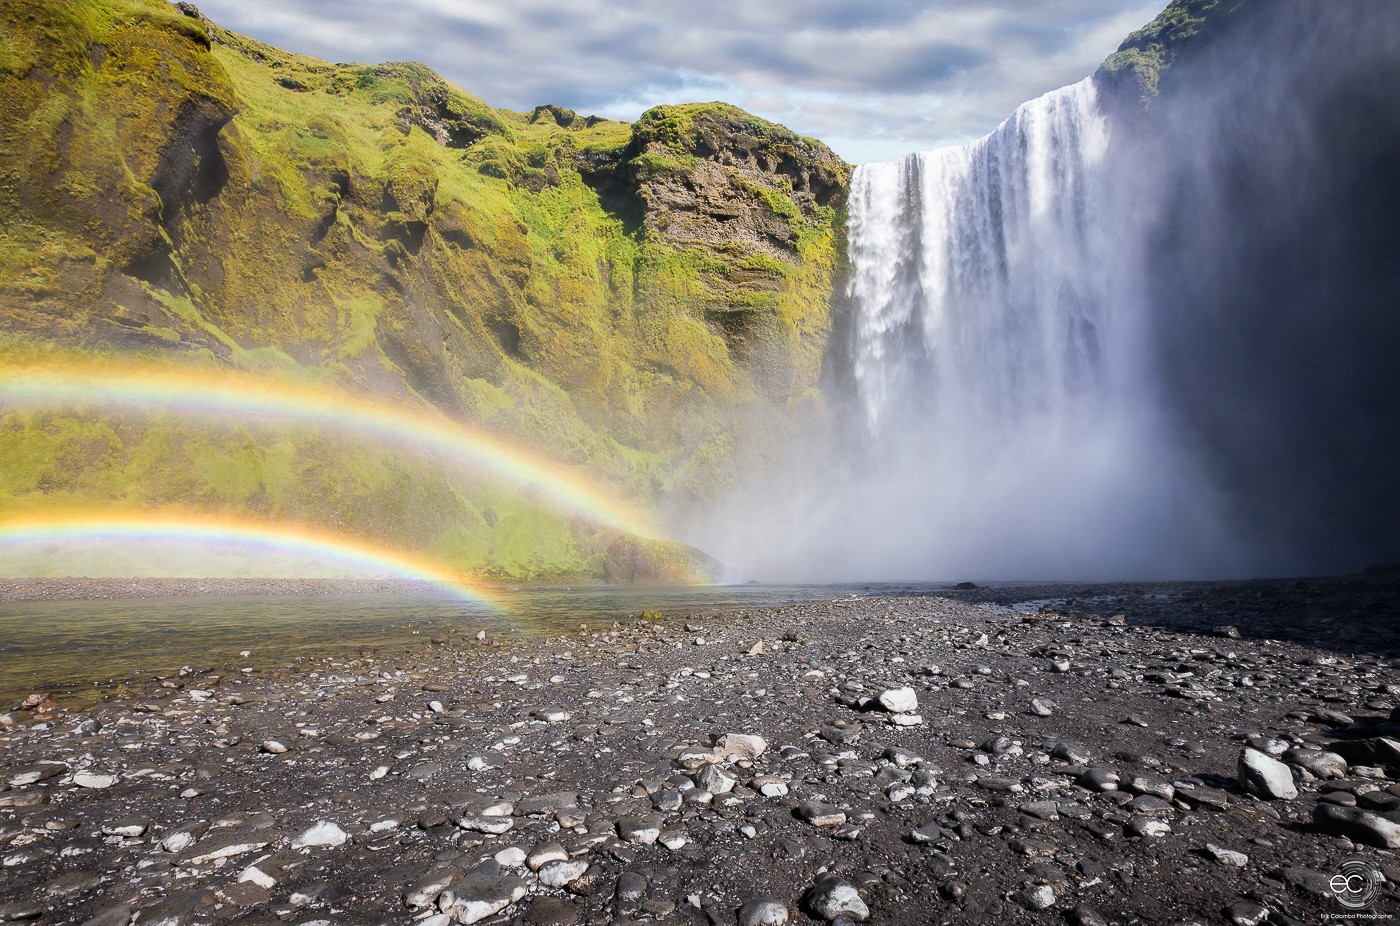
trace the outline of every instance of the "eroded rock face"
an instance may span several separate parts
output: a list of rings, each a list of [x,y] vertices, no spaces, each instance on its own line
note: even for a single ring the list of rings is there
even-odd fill
[[[579,168],[640,225],[647,240],[667,248],[703,253],[699,299],[708,321],[720,327],[729,346],[751,365],[765,365],[772,374],[772,360],[764,357],[763,340],[776,334],[773,312],[785,300],[794,305],[808,285],[830,292],[836,263],[844,252],[844,228],[838,218],[845,202],[851,167],[824,145],[723,103],[653,107],[634,124],[631,144],[614,158],[582,160]],[[829,303],[805,322],[824,336],[830,325]]]

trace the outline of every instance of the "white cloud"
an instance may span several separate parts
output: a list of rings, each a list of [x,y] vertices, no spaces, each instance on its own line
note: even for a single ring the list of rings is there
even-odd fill
[[[510,4],[484,0],[408,0],[392,5],[373,0],[202,0],[201,9],[216,22],[288,50],[340,61],[417,60],[494,105],[523,110],[547,102],[630,121],[651,105],[723,98],[828,143],[847,159],[863,162],[970,139],[990,130],[1023,101],[1090,74],[1127,34],[1150,20],[1167,0],[939,0],[789,0],[783,3],[754,3],[749,0],[569,0],[516,0]]]

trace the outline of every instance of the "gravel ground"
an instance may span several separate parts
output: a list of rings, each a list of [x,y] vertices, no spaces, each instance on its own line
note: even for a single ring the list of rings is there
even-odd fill
[[[490,639],[437,639],[414,653],[263,665],[196,666],[77,713],[37,696],[0,717],[0,921],[176,926],[201,923],[373,924],[780,923],[1314,923],[1349,912],[1333,886],[1375,889],[1359,912],[1387,919],[1400,912],[1400,636],[1398,576],[1379,572],[1342,579],[1213,584],[985,589],[690,617],[645,615],[617,625],[500,646]]]

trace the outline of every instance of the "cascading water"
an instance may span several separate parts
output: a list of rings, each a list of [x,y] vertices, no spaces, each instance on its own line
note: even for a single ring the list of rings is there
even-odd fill
[[[990,433],[1072,416],[1106,396],[1116,333],[1112,313],[1117,265],[1104,226],[1102,161],[1107,145],[1107,125],[1097,106],[1093,82],[1086,80],[1027,103],[993,133],[969,145],[911,155],[901,161],[859,167],[854,175],[850,209],[850,244],[854,273],[851,289],[858,309],[853,365],[864,412],[873,430],[910,411],[938,427]]]
[[[851,364],[870,449],[864,472],[873,487],[862,512],[890,526],[913,513],[912,544],[880,565],[913,574],[1055,577],[1210,570],[1194,541],[1191,563],[1176,555],[1170,538],[1187,531],[1197,540],[1211,531],[1206,491],[1179,454],[1155,405],[1152,369],[1145,359],[1137,229],[1126,226],[1108,167],[1109,128],[1090,78],[1027,103],[991,134],[968,145],[911,155],[898,162],[862,166],[854,174],[850,204],[851,295],[855,308]]]
[[[1129,71],[1112,71],[1033,100],[978,142],[857,168],[849,195],[850,298],[837,307],[826,423],[781,458],[755,460],[728,500],[696,520],[696,542],[736,567],[735,577],[769,580],[1131,578],[1322,574],[1400,560],[1400,413],[1399,312],[1400,175],[1400,5],[1390,0],[1219,4],[1211,25],[1181,43],[1152,93]]]

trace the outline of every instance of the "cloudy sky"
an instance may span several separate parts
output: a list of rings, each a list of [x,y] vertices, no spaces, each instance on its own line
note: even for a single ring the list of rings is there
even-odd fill
[[[1127,34],[1146,23],[1167,4],[1162,0],[609,0],[196,0],[202,11],[220,24],[283,48],[338,61],[420,60],[493,105],[524,111],[546,102],[629,121],[654,104],[722,99],[826,142],[854,163],[895,158],[907,152],[970,140],[990,130],[1021,102],[1090,74]]]

